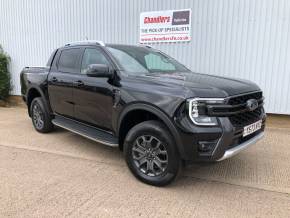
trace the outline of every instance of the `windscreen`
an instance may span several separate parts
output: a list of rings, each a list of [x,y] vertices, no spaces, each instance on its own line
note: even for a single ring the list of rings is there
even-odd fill
[[[127,72],[133,74],[161,73],[187,72],[191,72],[187,68],[182,65],[172,58],[154,49],[149,48],[145,47],[129,46],[109,46],[108,49],[113,56],[122,68]]]

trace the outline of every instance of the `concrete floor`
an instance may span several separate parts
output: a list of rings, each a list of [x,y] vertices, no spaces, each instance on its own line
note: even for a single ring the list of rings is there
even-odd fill
[[[95,143],[82,137],[61,129],[49,134],[40,134],[35,131],[24,108],[0,108],[0,217],[144,217],[284,217],[290,217],[290,128],[284,118],[277,126],[274,119],[270,119],[265,139],[231,159],[219,163],[208,165],[194,165],[186,168],[176,182],[164,188],[158,188],[146,185],[136,180],[131,174],[127,168],[119,150]]]

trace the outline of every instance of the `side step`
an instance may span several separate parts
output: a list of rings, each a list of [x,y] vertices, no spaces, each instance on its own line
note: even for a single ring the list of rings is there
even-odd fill
[[[109,133],[101,130],[82,123],[60,116],[56,115],[52,122],[55,125],[70,131],[97,142],[103,144],[114,147],[118,147],[118,139]]]

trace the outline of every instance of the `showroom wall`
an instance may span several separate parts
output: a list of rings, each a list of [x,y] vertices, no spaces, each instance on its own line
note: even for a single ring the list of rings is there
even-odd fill
[[[290,114],[290,1],[285,0],[139,0],[14,0],[0,0],[0,43],[11,57],[11,69],[14,88],[12,94],[20,95],[19,73],[24,66],[40,66],[45,65],[48,58],[53,49],[72,41],[88,39],[97,39],[112,43],[139,44],[139,17],[141,12],[149,11],[179,9],[192,9],[191,24],[192,38],[190,42],[152,44],[152,46],[158,48],[174,57],[194,71],[204,73],[248,79],[254,81],[260,85],[264,91],[266,99],[266,108],[269,113]]]

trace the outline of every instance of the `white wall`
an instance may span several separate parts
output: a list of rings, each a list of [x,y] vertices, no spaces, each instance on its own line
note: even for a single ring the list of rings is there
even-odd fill
[[[138,43],[139,25],[139,14],[143,11],[192,8],[192,41],[188,43],[169,43],[154,45],[156,47],[173,56],[193,70],[197,72],[244,78],[254,81],[260,85],[264,91],[266,98],[266,111],[273,113],[290,114],[290,29],[290,0],[284,0],[157,0],[48,0],[0,0],[0,43],[12,58],[11,69],[14,87],[13,94],[20,94],[19,73],[24,66],[33,66],[44,65],[53,49],[70,41],[83,40],[86,36],[90,39],[100,39],[106,42],[134,44]]]

